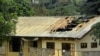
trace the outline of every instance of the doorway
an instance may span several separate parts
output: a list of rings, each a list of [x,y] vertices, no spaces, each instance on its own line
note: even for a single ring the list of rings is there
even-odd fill
[[[71,43],[62,43],[62,56],[71,56]]]

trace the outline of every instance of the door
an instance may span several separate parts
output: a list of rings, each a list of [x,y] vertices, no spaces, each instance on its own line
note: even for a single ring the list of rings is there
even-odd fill
[[[62,43],[62,56],[75,56],[75,44],[73,43]]]
[[[62,43],[62,56],[71,56],[71,51],[70,53],[71,48],[71,44],[69,43]]]

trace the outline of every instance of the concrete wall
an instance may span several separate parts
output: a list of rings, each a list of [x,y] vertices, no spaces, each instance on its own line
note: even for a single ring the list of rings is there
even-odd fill
[[[77,40],[76,44],[77,43],[76,47],[77,45],[77,51],[100,51],[100,46],[98,40],[97,41],[97,48],[91,48],[91,42],[96,42],[92,39],[92,35],[91,37],[89,33],[88,35],[87,35],[83,38],[81,40]],[[87,43],[87,48],[80,48],[80,43]]]
[[[93,37],[89,35],[91,34],[88,34],[81,39],[76,41],[76,49],[77,53],[76,51],[77,54],[75,55],[79,56],[86,55],[84,56],[89,55],[91,56],[91,53],[92,55],[95,54],[99,52],[100,54],[100,46],[98,40],[97,41],[97,48],[91,48],[91,42],[96,42],[91,38]],[[80,46],[80,43],[87,43],[87,48],[80,48],[81,44]],[[95,52],[96,51],[98,52]],[[84,54],[83,55],[83,53],[84,53]],[[88,53],[88,54],[87,55],[87,53]],[[98,56],[98,55],[97,54],[97,56]]]
[[[18,52],[10,52],[9,49],[10,48],[8,42],[4,41],[6,42],[3,42],[1,49],[2,47],[2,51],[0,48],[1,54],[0,52],[0,56],[19,56]]]
[[[30,49],[30,42],[28,41],[24,41],[24,43],[22,47],[23,51],[23,56],[30,56],[30,51],[29,53]],[[9,47],[10,49],[9,44],[10,43],[4,43],[6,46],[6,51],[5,49],[6,52],[6,56],[19,56],[19,52],[14,52],[10,51]],[[41,43],[43,42],[39,41],[38,42],[38,48],[41,48],[42,44]],[[34,51],[34,50],[33,49],[33,51]]]
[[[62,43],[68,43],[75,44],[75,41],[63,40],[57,39],[59,40],[51,40],[47,39],[49,40],[45,39],[41,39],[43,40],[38,41],[38,48],[44,48],[45,50],[46,46],[46,43],[49,42],[54,42],[55,44],[55,49],[54,53],[55,51],[54,56],[62,56]],[[23,56],[34,56],[30,54],[30,45],[29,47],[30,42],[25,41],[23,47],[22,46],[23,50]],[[10,46],[9,48],[9,43],[5,43],[6,47],[6,51],[5,49],[6,53],[6,56],[19,56],[19,52],[13,52],[9,51]],[[71,50],[74,51],[76,49]],[[33,51],[34,53],[34,50]],[[72,54],[72,53],[71,52],[71,54]],[[74,54],[74,53],[73,52],[73,54]]]
[[[38,48],[46,48],[46,43],[49,42],[54,42],[55,44],[55,52],[54,56],[62,56],[62,49],[61,51],[62,47],[62,43],[69,43],[74,44],[74,47],[72,51],[76,51],[71,53],[71,54],[75,54],[72,56],[82,56],[83,55],[84,56],[83,54],[86,54],[85,56],[86,56],[87,55],[88,51],[96,51],[100,51],[100,46],[98,42],[98,47],[96,48],[91,48],[91,42],[93,42],[95,41],[91,39],[93,38],[88,34],[87,35],[82,38],[83,39],[77,40],[71,40],[65,39],[67,40],[61,39],[49,39],[51,40],[47,39],[44,39],[44,38],[38,41]],[[30,51],[29,53],[30,49],[29,42],[25,41],[23,47],[23,55],[26,56],[30,56]],[[4,46],[6,46],[6,56],[19,56],[19,52],[13,52],[9,51],[9,47],[10,49],[8,42],[7,44],[5,41]],[[80,43],[85,43],[83,42],[87,43],[87,48],[80,48]],[[98,53],[98,52],[94,52],[94,54]],[[90,53],[93,54],[93,52]],[[33,51],[34,51],[34,50],[33,49]],[[83,52],[84,51],[86,52]],[[100,52],[99,52],[99,53],[100,53]]]
[[[49,42],[54,42],[55,44],[55,52],[54,56],[62,56],[62,43],[68,43],[75,44],[75,41],[62,40],[42,40],[42,48],[46,48],[46,43]],[[75,49],[71,50],[74,51],[74,50]]]

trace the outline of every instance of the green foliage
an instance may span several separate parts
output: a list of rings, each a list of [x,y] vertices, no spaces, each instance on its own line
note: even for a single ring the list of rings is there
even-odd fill
[[[38,0],[41,2],[38,4],[33,4],[33,9],[36,11],[34,12],[36,16],[37,15],[42,16],[40,15],[49,16],[56,16],[59,15],[57,16],[61,15],[60,16],[64,15],[62,16],[67,15],[100,15],[100,5],[99,7],[100,3],[100,0]],[[47,11],[44,11],[45,10]]]
[[[92,30],[91,35],[92,35],[94,40],[99,39],[99,45],[100,43],[100,22],[97,23],[92,26]]]
[[[49,16],[64,16],[69,15],[67,16],[71,15],[69,16],[74,15],[79,15],[80,14],[80,10],[79,3],[82,1],[80,0],[41,0],[43,1],[38,4],[33,4],[33,8],[35,12],[34,11],[35,15],[42,16],[40,15]]]
[[[100,15],[100,5],[99,7],[100,3],[100,0],[87,0],[87,1],[83,7],[84,8],[86,9],[82,9],[82,11],[84,14],[93,15]]]
[[[99,7],[100,3],[100,0],[38,0],[41,1],[37,4],[33,4],[33,10],[35,11],[34,14],[40,16],[44,16],[42,15],[47,16],[62,16],[71,15],[69,16],[74,15],[99,15],[100,13],[100,5]]]
[[[14,0],[15,4],[13,4],[17,7],[15,7],[16,9],[16,13],[17,11],[18,16],[30,16],[34,15],[34,10],[33,12],[32,7],[31,0]]]
[[[16,25],[17,21],[17,17],[20,16],[30,16],[34,15],[34,12],[32,11],[31,4],[30,0],[26,1],[28,0],[0,0],[0,45],[3,41],[8,40],[10,40],[10,36],[14,35],[15,33]]]
[[[92,33],[91,34],[95,36],[96,36],[96,38],[100,39],[100,22],[99,22],[95,24],[94,24],[92,28]]]

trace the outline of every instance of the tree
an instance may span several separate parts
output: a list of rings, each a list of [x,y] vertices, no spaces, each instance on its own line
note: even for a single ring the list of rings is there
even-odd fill
[[[15,34],[15,32],[16,26],[15,28],[17,21],[17,17],[20,16],[27,16],[34,15],[32,9],[31,11],[31,7],[28,5],[30,4],[25,1],[27,0],[0,0],[0,43],[1,43],[6,40],[10,40],[10,36],[11,36]],[[19,4],[18,2],[23,2]]]
[[[84,4],[85,5],[81,7],[84,8],[82,10],[84,14],[91,15],[100,15],[100,5],[99,7],[100,3],[100,0],[86,0],[88,1]]]
[[[16,9],[17,15],[20,16],[33,16],[34,14],[34,12],[32,8],[32,4],[31,0],[14,0],[15,4],[14,2],[14,6],[17,6],[15,7]]]
[[[93,36],[93,40],[97,41],[95,40],[99,39],[99,45],[100,43],[100,22],[97,23],[92,26],[92,30],[91,35]]]
[[[1,43],[6,40],[7,40],[11,39],[8,37],[11,36],[15,31],[15,24],[16,22],[15,21],[17,17],[17,16],[15,11],[11,11],[11,8],[13,8],[13,1],[11,0],[0,0],[0,43]]]
[[[79,15],[80,14],[80,10],[79,3],[82,1],[80,0],[42,0],[43,2],[38,3],[40,4],[35,4],[34,3],[33,8],[35,11],[35,15],[39,15],[40,17],[40,15],[49,16],[62,16],[71,15],[69,16],[74,15]],[[41,6],[40,7],[40,5],[41,5]]]

